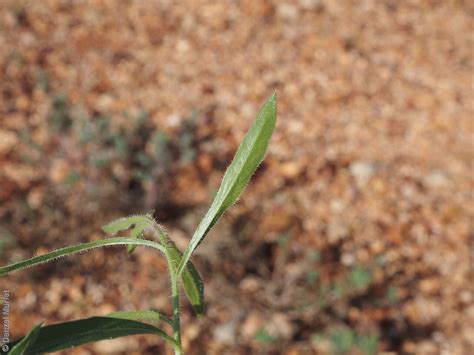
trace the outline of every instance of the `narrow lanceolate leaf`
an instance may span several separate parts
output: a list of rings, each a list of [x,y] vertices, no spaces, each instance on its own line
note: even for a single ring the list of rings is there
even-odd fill
[[[219,189],[211,206],[196,230],[184,254],[177,273],[180,276],[193,252],[199,244],[222,215],[240,196],[256,169],[263,159],[266,151],[276,123],[276,95],[274,94],[263,106],[258,114],[256,119],[242,141],[232,162],[228,168],[224,176]]]
[[[93,342],[140,334],[154,334],[159,336],[174,346],[177,346],[176,341],[160,329],[152,325],[131,320],[103,317],[94,317],[51,325],[40,328],[36,340],[29,346],[27,354],[34,354],[54,352],[63,350]],[[21,343],[24,339],[20,339],[20,341],[8,344],[10,346]]]
[[[196,268],[190,260],[186,266],[181,276],[185,292],[194,309],[195,313],[199,316],[204,313],[204,285],[200,276]],[[175,262],[176,268],[180,263],[182,258],[182,254],[181,252],[172,241],[168,241],[168,248],[172,255],[172,257]]]
[[[154,248],[159,250],[164,253],[164,247],[158,243],[148,240],[124,237],[119,237],[115,238],[111,238],[82,244],[63,248],[35,257],[12,264],[0,267],[0,277],[14,271],[37,265],[51,261],[56,259],[62,257],[89,250],[96,248],[117,245],[140,245]]]
[[[159,322],[164,321],[171,325],[172,321],[166,316],[156,311],[152,310],[143,310],[139,311],[119,311],[110,313],[105,316],[107,317],[132,320],[139,321]]]
[[[32,354],[32,350],[33,346],[37,339],[41,329],[42,323],[41,323],[35,327],[24,337],[10,349],[10,350],[6,352],[10,355],[25,355]],[[5,349],[2,347],[3,350],[7,350]]]

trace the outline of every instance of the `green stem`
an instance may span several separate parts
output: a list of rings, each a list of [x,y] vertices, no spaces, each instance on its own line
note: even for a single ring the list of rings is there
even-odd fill
[[[175,270],[174,270],[171,277],[172,299],[173,313],[172,320],[173,332],[173,336],[177,343],[178,343],[179,347],[175,347],[175,355],[182,355],[183,353],[181,345],[180,317],[179,293],[179,289],[178,280],[176,277]]]
[[[172,319],[173,337],[178,345],[174,347],[175,355],[182,355],[183,353],[181,342],[180,319],[179,291],[178,278],[176,274],[176,268],[177,266],[168,247],[169,241],[167,237],[158,225],[154,226],[154,230],[158,237],[165,250],[164,254],[166,258],[170,272],[172,298],[173,314]]]

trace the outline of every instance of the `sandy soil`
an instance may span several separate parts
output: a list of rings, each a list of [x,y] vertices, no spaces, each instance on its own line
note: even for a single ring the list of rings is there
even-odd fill
[[[207,315],[197,320],[188,304],[183,302],[184,343],[189,354],[286,354],[394,352],[424,354],[469,354],[474,345],[473,240],[473,23],[474,7],[467,1],[336,1],[314,0],[286,1],[53,1],[4,1],[0,2],[0,239],[1,264],[68,244],[103,238],[99,226],[114,217],[152,209],[182,249],[204,212],[232,155],[262,102],[276,90],[278,95],[278,126],[267,157],[241,201],[220,222],[193,258],[206,283]],[[40,321],[55,322],[123,309],[170,308],[165,263],[151,251],[138,249],[131,258],[118,248],[86,254],[0,279],[0,289],[11,290],[11,334],[18,337]],[[154,354],[165,349],[160,341],[150,337],[133,337],[66,352],[70,354]]]

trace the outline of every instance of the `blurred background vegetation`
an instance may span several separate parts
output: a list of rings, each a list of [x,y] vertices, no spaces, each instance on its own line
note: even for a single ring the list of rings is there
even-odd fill
[[[193,259],[204,277],[208,307],[204,319],[195,319],[188,304],[183,310],[184,345],[190,354],[373,354],[378,352],[467,354],[473,346],[474,318],[472,275],[473,52],[472,21],[474,7],[468,1],[331,1],[319,0],[279,1],[69,1],[65,0],[23,1],[0,1],[0,252],[2,264],[65,245],[104,238],[99,226],[116,217],[151,210],[183,249],[217,188],[222,175],[263,100],[277,89],[279,100],[279,121],[268,155],[241,201],[223,218]],[[151,251],[139,249],[129,258],[124,250],[114,248],[85,254],[0,279],[0,288],[11,290],[11,332],[16,338],[40,321],[53,322],[121,310],[156,308],[169,311],[165,262]],[[154,354],[164,350],[160,341],[149,337],[131,337],[70,351],[75,354]]]

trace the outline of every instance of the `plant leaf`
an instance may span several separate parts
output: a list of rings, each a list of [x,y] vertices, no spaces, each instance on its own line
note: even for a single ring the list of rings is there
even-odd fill
[[[147,223],[137,223],[133,229],[132,230],[130,236],[132,238],[141,238],[143,234],[143,231],[147,228],[149,224]],[[136,249],[137,245],[128,245],[127,250],[129,255],[132,254],[135,249]]]
[[[204,286],[201,278],[195,266],[189,261],[184,271],[181,276],[185,292],[194,309],[195,313],[199,316],[204,313]],[[168,237],[166,232],[160,226],[155,223],[154,228],[154,237],[162,242],[161,243],[165,247],[171,262],[172,262],[175,270],[177,270],[182,258],[182,253],[171,239]],[[177,277],[173,275],[172,277]]]
[[[186,266],[183,272],[181,277],[186,295],[191,303],[195,312],[199,316],[204,313],[204,285],[200,276],[196,268],[190,260]],[[182,258],[182,254],[181,252],[172,241],[169,241],[168,246],[177,267],[180,263]]]
[[[102,226],[102,229],[105,233],[109,234],[114,235],[119,232],[122,231],[129,229],[132,225],[141,221],[142,220],[142,216],[132,216],[128,217],[123,217],[112,221],[107,224]]]
[[[40,264],[65,256],[96,248],[117,245],[141,245],[151,247],[159,250],[164,253],[165,249],[162,245],[152,241],[141,239],[122,237],[117,237],[76,245],[63,248],[35,257],[5,266],[0,267],[0,277],[14,271]]]
[[[9,355],[24,355],[31,354],[32,350],[32,347],[39,335],[42,324],[43,323],[41,323],[36,326],[20,341],[13,346],[9,352],[7,351]]]
[[[164,321],[171,325],[172,325],[172,321],[168,317],[164,315],[159,312],[152,310],[143,310],[141,311],[119,311],[110,313],[105,316],[107,317],[132,320],[141,321],[146,321],[157,322]]]
[[[174,346],[178,346],[175,340],[160,329],[149,324],[139,322],[132,320],[121,319],[105,317],[93,317],[84,319],[50,325],[40,328],[36,341],[28,348],[28,354],[35,354],[47,352],[53,352],[67,349],[92,342],[117,338],[131,335],[142,334],[154,334],[159,336]],[[24,340],[22,339],[16,344],[19,344]]]
[[[107,224],[102,226],[103,231],[108,234],[114,235],[119,232],[126,230],[132,227],[132,225],[143,224],[148,224],[149,222],[153,222],[148,215],[134,215],[132,216],[119,218]]]
[[[256,169],[263,159],[266,151],[276,123],[276,93],[271,98],[267,100],[260,110],[255,120],[239,146],[232,162],[225,173],[218,191],[212,204],[197,228],[184,254],[177,272],[177,276],[181,275],[189,259],[196,248],[222,215],[238,198],[245,188]]]
[[[108,234],[114,235],[119,232],[126,230],[130,228],[134,225],[130,235],[133,238],[140,238],[144,230],[154,222],[148,213],[145,215],[135,215],[127,217],[123,217],[115,220],[103,226],[102,225],[102,230]],[[129,256],[136,249],[137,245],[128,245],[127,249]]]

